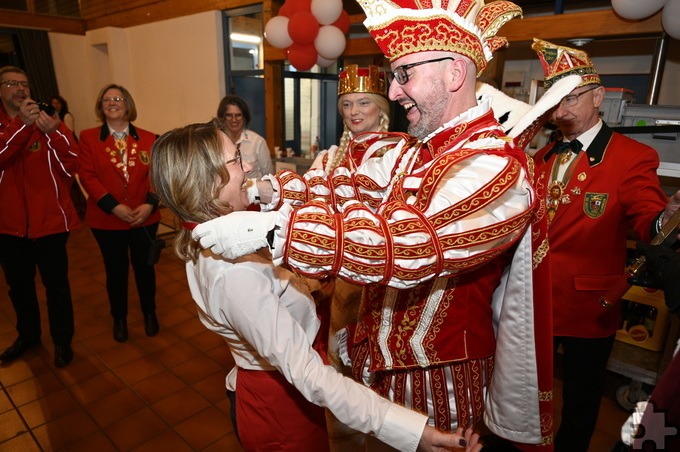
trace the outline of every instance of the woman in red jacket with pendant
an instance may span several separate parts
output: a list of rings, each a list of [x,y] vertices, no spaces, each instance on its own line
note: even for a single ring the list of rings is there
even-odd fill
[[[103,122],[102,126],[85,130],[80,133],[81,155],[79,175],[81,183],[88,194],[86,222],[90,227],[102,253],[106,272],[107,291],[114,321],[113,336],[116,341],[123,342],[128,339],[127,318],[128,276],[131,261],[143,314],[146,336],[155,336],[160,328],[155,313],[155,300],[156,284],[153,263],[148,260],[160,219],[157,196],[151,192],[148,174],[151,147],[156,138],[154,134],[136,127],[130,122],[136,119],[137,113],[134,101],[130,93],[121,85],[109,84],[100,91],[95,108],[96,115]]]

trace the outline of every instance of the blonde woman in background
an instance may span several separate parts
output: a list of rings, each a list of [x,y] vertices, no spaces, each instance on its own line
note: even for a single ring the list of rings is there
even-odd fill
[[[377,66],[372,65],[367,68],[361,68],[356,65],[349,65],[340,73],[338,87],[338,110],[343,119],[344,129],[338,147],[333,147],[319,156],[311,168],[322,168],[329,174],[338,167],[345,167],[353,171],[365,160],[375,155],[365,155],[369,145],[377,135],[369,132],[387,132],[389,127],[389,103],[386,97],[386,84],[385,75]],[[336,333],[347,325],[356,321],[361,298],[362,287],[337,278],[332,297],[328,357],[333,366],[347,376],[351,376],[351,369],[343,364],[338,352]],[[351,451],[363,446],[364,434],[350,429],[334,418],[331,412],[327,410],[327,421],[332,451]]]

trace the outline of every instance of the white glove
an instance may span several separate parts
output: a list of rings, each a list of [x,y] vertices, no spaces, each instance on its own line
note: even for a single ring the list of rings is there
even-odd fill
[[[259,191],[257,184],[257,179],[247,179],[244,185],[245,189],[246,187],[246,192],[248,200],[251,204],[260,204],[260,200]]]
[[[270,212],[237,211],[198,225],[192,232],[192,237],[199,242],[203,248],[208,249],[229,259],[234,259],[254,252],[261,248],[268,246],[267,237],[268,232],[274,228],[278,214],[276,211]]]

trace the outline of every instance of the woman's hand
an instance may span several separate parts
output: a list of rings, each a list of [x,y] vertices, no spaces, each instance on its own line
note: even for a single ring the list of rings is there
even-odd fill
[[[132,217],[132,209],[128,206],[124,204],[119,204],[113,208],[112,213],[124,222],[129,223]]]
[[[148,218],[151,214],[153,210],[153,206],[150,204],[142,204],[135,209],[131,211],[131,217],[129,222],[132,227],[138,227],[144,224],[144,223]]]
[[[450,434],[441,432],[430,426],[426,426],[418,446],[418,452],[455,451],[478,452],[482,450],[482,446],[479,442],[479,436],[470,428],[464,431],[459,427],[454,433]]]

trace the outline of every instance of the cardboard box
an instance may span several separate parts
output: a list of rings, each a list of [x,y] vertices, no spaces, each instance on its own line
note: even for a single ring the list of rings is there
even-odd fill
[[[665,345],[669,320],[667,309],[665,305],[663,291],[634,286],[623,296],[624,309],[621,327],[616,334],[617,340],[631,344],[654,351],[660,351]],[[656,309],[656,318],[653,322],[635,318],[636,316],[631,314],[631,307],[637,305],[641,312],[646,312],[651,307]]]

